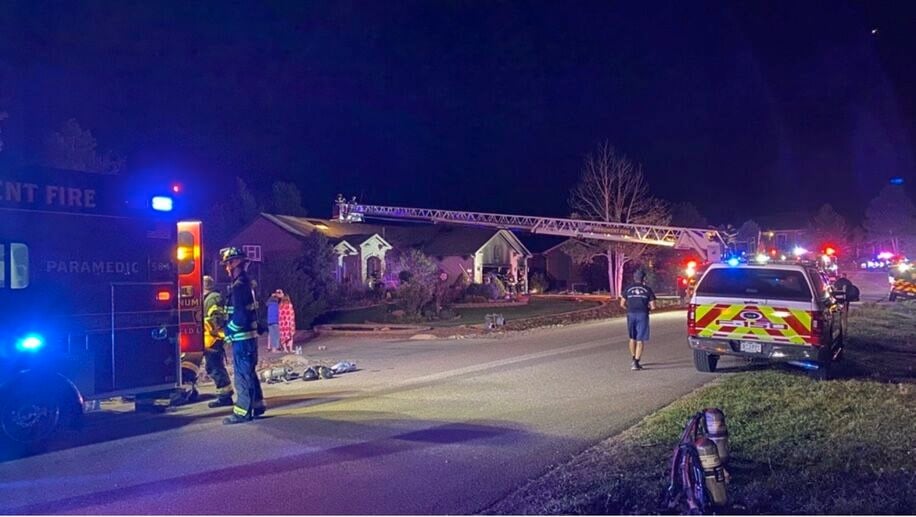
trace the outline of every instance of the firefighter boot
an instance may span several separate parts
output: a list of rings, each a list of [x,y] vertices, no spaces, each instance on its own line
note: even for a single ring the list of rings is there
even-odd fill
[[[236,414],[234,414],[224,419],[223,422],[224,425],[229,425],[245,423],[249,422],[253,420],[253,418],[248,416]]]
[[[220,397],[215,400],[208,403],[208,408],[213,408],[228,407],[233,405],[233,401],[231,397],[226,398]]]

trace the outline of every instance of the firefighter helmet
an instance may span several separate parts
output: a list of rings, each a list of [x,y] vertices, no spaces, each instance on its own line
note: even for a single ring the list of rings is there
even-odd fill
[[[202,277],[202,282],[204,291],[213,291],[215,287],[215,282],[213,276],[206,275]]]
[[[219,254],[220,260],[223,264],[227,263],[231,260],[238,259],[247,261],[248,259],[247,255],[240,249],[236,247],[228,247],[220,250]]]

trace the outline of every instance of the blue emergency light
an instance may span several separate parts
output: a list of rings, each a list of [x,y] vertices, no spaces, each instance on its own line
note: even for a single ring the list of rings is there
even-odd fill
[[[738,266],[740,262],[739,258],[733,257],[727,260],[727,262],[729,266],[734,267]]]
[[[166,196],[154,196],[151,201],[151,205],[152,209],[157,211],[164,212],[169,212],[173,210],[173,198]]]
[[[44,346],[44,340],[40,335],[34,334],[28,334],[15,343],[17,350],[27,352],[35,352]]]

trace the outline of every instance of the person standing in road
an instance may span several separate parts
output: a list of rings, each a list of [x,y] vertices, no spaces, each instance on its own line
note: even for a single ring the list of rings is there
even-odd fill
[[[225,419],[223,423],[227,425],[248,422],[263,414],[266,410],[261,387],[256,371],[258,359],[257,340],[258,333],[257,304],[250,279],[247,274],[248,258],[239,248],[231,247],[220,250],[220,260],[233,280],[230,289],[230,303],[227,309],[229,320],[226,326],[226,338],[232,345],[235,382],[237,393],[237,399],[231,416]]]
[[[295,311],[290,297],[281,290],[278,290],[278,295],[280,299],[279,308],[279,323],[280,343],[284,351],[290,353],[294,352],[294,340],[296,331],[295,320]]]
[[[645,274],[642,270],[637,270],[634,275],[635,284],[628,288],[620,299],[620,305],[627,310],[627,323],[629,339],[629,348],[632,359],[631,370],[641,370],[640,361],[644,345],[650,338],[649,323],[649,312],[655,309],[656,296],[651,288],[644,284]]]
[[[282,290],[277,290],[267,299],[267,314],[268,336],[268,352],[278,351],[281,347],[280,326],[280,306],[282,295]]]
[[[206,371],[209,377],[213,379],[216,385],[218,398],[207,405],[212,408],[229,406],[233,405],[233,390],[226,364],[226,357],[224,328],[226,317],[222,295],[215,288],[215,283],[213,278],[209,276],[203,276],[204,300],[204,354]]]

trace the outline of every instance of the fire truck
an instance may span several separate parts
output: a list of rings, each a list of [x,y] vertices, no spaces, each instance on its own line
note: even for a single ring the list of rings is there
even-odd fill
[[[131,176],[104,175],[48,169],[0,169],[0,438],[27,447],[45,442],[60,428],[78,425],[86,402],[121,396],[139,399],[180,389],[183,380],[193,382],[194,360],[202,353],[201,296],[202,271],[200,222],[177,220],[179,201],[170,185]]]

